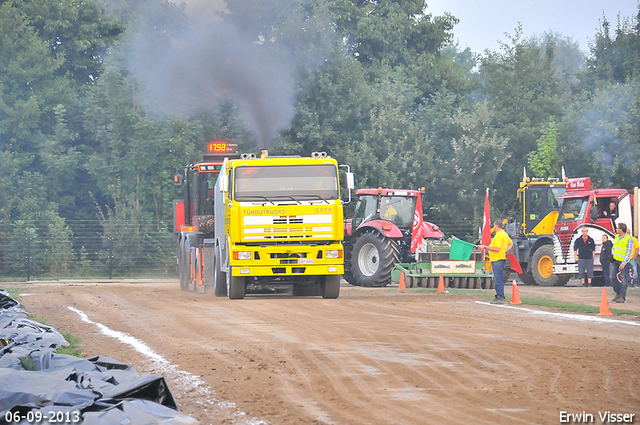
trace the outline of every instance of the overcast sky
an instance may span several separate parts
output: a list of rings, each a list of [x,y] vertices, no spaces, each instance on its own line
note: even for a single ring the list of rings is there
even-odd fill
[[[461,48],[470,47],[473,52],[480,53],[487,49],[494,51],[499,50],[498,40],[509,41],[504,35],[505,31],[512,35],[519,21],[523,24],[524,38],[534,35],[540,35],[546,31],[560,32],[564,35],[573,37],[584,51],[588,54],[588,40],[594,38],[604,13],[606,17],[612,24],[612,31],[616,27],[618,16],[628,17],[637,15],[637,0],[482,0],[427,0],[427,12],[438,16],[448,11],[461,21],[454,28],[454,35]],[[179,3],[184,2],[188,4],[187,12],[192,16],[211,15],[215,10],[224,8],[225,0],[173,0]]]
[[[513,35],[519,20],[523,26],[523,34],[525,38],[548,31],[560,32],[564,35],[573,37],[584,51],[588,54],[588,39],[593,39],[604,13],[615,31],[619,12],[623,18],[637,15],[637,0],[484,0],[480,2],[476,0],[427,0],[427,12],[436,15],[441,15],[447,10],[461,21],[454,28],[453,33],[461,48],[470,47],[473,52],[480,53],[487,49],[494,51],[499,50],[498,40],[509,41],[504,35],[505,32]]]

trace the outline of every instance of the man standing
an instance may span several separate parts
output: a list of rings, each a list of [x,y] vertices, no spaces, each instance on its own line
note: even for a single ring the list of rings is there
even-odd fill
[[[638,267],[636,259],[640,246],[638,241],[631,233],[631,227],[627,228],[627,233],[633,241],[633,251],[629,263],[631,264],[632,276],[630,280],[631,284],[630,286],[638,286],[639,281],[638,278]]]
[[[513,244],[512,240],[503,229],[502,221],[494,221],[494,227],[496,232],[489,245],[478,245],[482,249],[487,249],[489,252],[489,258],[491,262],[494,278],[496,295],[493,301],[490,302],[493,304],[505,304],[506,302],[504,294],[504,280],[503,273],[506,260],[506,252],[512,248]]]
[[[626,298],[626,292],[629,281],[629,275],[631,267],[629,263],[633,249],[633,241],[630,236],[626,234],[627,228],[626,223],[618,223],[617,228],[617,232],[613,246],[613,261],[610,270],[610,279],[616,295],[611,302],[624,303]],[[623,281],[618,281],[617,274],[619,270]]]
[[[582,233],[582,237],[577,239],[574,243],[574,250],[575,256],[578,260],[578,270],[579,278],[582,279],[582,287],[590,286],[593,278],[593,268],[595,248],[595,242],[588,234],[588,229],[584,226],[581,231]]]
[[[600,260],[602,267],[603,276],[604,282],[604,286],[611,286],[610,273],[610,266],[612,259],[613,261],[612,255],[613,243],[609,240],[607,235],[603,233],[602,238],[602,248],[600,254]]]

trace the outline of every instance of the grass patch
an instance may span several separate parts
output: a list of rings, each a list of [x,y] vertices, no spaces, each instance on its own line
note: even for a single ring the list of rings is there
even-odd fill
[[[521,300],[524,305],[545,307],[567,312],[586,314],[596,314],[600,311],[599,307],[574,303],[566,302],[558,300],[542,298],[524,297],[521,296]],[[493,289],[490,295],[486,289],[464,289],[446,288],[450,292],[446,295],[461,295],[483,297],[487,297],[487,300],[492,300],[494,296]],[[636,311],[616,308],[609,308],[613,314],[620,315],[640,316],[640,312]],[[408,288],[400,292],[417,293],[436,293],[437,288]],[[387,288],[388,292],[397,291],[397,288]],[[510,302],[511,297],[507,297],[507,302]]]
[[[70,333],[65,333],[57,331],[61,333],[65,340],[69,343],[69,347],[59,347],[56,351],[56,353],[69,355],[81,358],[84,358],[81,340],[76,336]],[[42,324],[46,326],[53,327],[44,320],[40,318],[36,317],[30,317],[30,319],[34,321]]]
[[[565,302],[551,299],[537,298],[521,297],[522,304],[532,305],[555,308],[563,311],[586,314],[599,313],[600,309],[599,307],[592,306],[574,303]],[[640,315],[638,311],[613,308],[610,308],[610,311],[615,314],[622,315],[631,315],[636,316]]]
[[[79,338],[72,334],[68,333],[61,333],[65,339],[70,345],[67,347],[61,347],[56,350],[56,353],[69,355],[81,358],[84,358],[81,342]]]
[[[10,297],[17,301],[20,301],[20,298],[19,293],[21,292],[19,288],[1,288],[7,291],[9,293]]]

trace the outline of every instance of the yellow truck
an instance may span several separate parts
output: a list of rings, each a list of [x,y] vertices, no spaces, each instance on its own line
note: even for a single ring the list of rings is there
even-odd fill
[[[255,286],[276,285],[291,285],[295,296],[320,295],[324,298],[338,298],[340,289],[340,278],[344,271],[343,228],[343,202],[341,198],[339,165],[336,160],[319,151],[308,157],[288,156],[284,157],[270,156],[264,150],[259,158],[252,154],[242,154],[240,159],[224,159],[215,187],[213,237],[204,241],[205,269],[211,270],[215,296],[227,296],[231,299],[243,299],[248,289]],[[345,165],[349,194],[354,185],[353,175]]]

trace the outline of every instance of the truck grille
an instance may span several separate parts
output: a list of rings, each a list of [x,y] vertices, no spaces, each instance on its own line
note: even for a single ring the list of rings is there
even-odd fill
[[[268,240],[299,239],[330,239],[334,236],[333,233],[332,220],[333,216],[329,214],[322,215],[295,215],[273,216],[247,216],[243,217],[243,239],[250,241]]]

